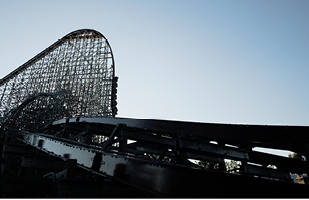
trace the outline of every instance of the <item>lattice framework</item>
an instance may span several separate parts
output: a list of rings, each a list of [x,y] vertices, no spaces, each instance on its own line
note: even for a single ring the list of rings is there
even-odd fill
[[[61,106],[67,110],[71,117],[80,116],[99,116],[112,117],[116,115],[115,104],[112,100],[115,100],[115,82],[117,79],[114,74],[114,60],[111,48],[106,38],[100,33],[94,30],[86,29],[82,29],[70,33],[65,36],[5,77],[0,80],[0,115],[2,117],[13,108],[18,106],[30,95],[41,93],[53,93],[62,91],[66,91],[67,95],[62,99],[63,105]],[[29,112],[33,111],[39,107],[43,108],[48,106],[38,102],[42,100],[37,100],[36,105],[28,106]],[[48,101],[44,100],[45,104]]]

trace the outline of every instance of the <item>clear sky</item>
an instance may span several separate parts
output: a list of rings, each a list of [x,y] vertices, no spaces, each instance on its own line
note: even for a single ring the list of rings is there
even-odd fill
[[[108,38],[115,56],[116,74],[119,78],[118,99],[119,117],[166,119],[173,120],[239,124],[286,125],[309,125],[309,0],[303,0],[211,0],[146,0],[90,0],[84,1],[72,0],[19,0],[0,0],[0,77],[3,77],[68,33],[77,29],[88,28],[97,30]]]

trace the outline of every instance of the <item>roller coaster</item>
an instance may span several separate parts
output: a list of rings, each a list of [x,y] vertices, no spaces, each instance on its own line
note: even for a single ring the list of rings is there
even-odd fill
[[[4,198],[203,198],[214,197],[225,198],[229,197],[246,198],[258,197],[279,198],[308,197],[308,182],[306,176],[309,170],[309,126],[277,126],[205,123],[151,119],[117,118],[117,96],[118,78],[115,74],[114,56],[108,40],[99,31],[88,29],[80,29],[66,35],[0,80],[0,125],[1,163],[0,196]],[[300,155],[300,160],[257,151],[253,147],[260,147],[292,151]],[[302,183],[295,181],[292,177],[293,173],[300,175]],[[235,167],[229,168],[226,163],[230,160],[237,162]]]

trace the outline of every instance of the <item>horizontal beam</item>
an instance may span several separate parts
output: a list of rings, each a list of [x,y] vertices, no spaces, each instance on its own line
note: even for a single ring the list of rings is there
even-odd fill
[[[287,150],[293,150],[296,148],[300,148],[306,151],[304,145],[309,142],[309,126],[284,126],[252,125],[228,124],[203,123],[195,122],[174,121],[168,120],[146,119],[120,118],[107,118],[103,117],[89,118],[83,117],[85,118],[70,118],[68,123],[97,123],[115,125],[119,123],[125,124],[129,127],[142,129],[157,132],[164,132],[175,136],[180,132],[184,133],[184,134],[222,142],[238,146],[242,144],[245,145],[271,148]],[[63,119],[53,122],[53,125],[65,124],[67,119]]]
[[[249,174],[256,175],[262,177],[270,177],[275,178],[282,179],[286,180],[291,181],[291,178],[288,172],[283,171],[276,169],[262,167],[248,164],[246,164],[242,166],[244,173]]]
[[[51,159],[47,157],[39,157],[29,156],[26,156],[22,157],[21,167],[37,168],[42,169],[58,170],[62,170],[64,168],[65,162],[61,160],[59,161],[60,160]]]

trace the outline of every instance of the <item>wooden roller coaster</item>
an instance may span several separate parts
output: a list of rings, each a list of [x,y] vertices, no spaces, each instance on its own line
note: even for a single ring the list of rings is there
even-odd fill
[[[256,197],[283,198],[308,197],[308,186],[307,175],[309,168],[308,162],[309,144],[309,126],[279,126],[220,124],[148,119],[117,118],[117,80],[114,59],[110,44],[102,34],[94,30],[82,29],[68,34],[0,80],[0,123],[1,163],[0,196],[6,198],[144,198],[189,198],[228,197],[249,198]],[[260,147],[292,151],[300,155],[300,159],[296,159],[255,151],[253,147]],[[239,163],[233,168],[228,168],[226,163],[231,160]],[[302,184],[293,179],[293,173],[302,178]]]

